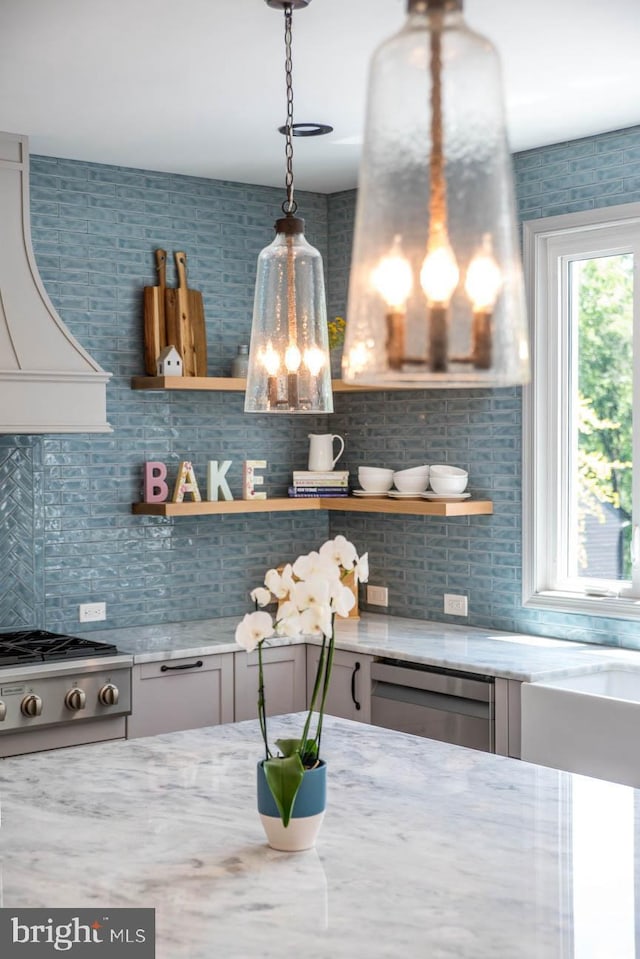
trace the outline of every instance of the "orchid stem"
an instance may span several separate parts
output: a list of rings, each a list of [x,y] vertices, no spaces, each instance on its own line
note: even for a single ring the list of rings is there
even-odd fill
[[[303,731],[301,743],[301,750],[303,754],[306,750],[306,742],[317,697],[320,688],[321,678],[324,668],[324,664],[326,645],[326,637],[323,635],[322,643],[314,685],[310,702],[309,710]]]
[[[260,726],[265,748],[265,760],[272,758],[268,743],[266,723],[266,712],[264,686],[264,678],[262,652],[263,641],[258,644],[258,663],[259,673],[258,696],[258,715]]]
[[[316,733],[317,753],[319,757],[320,752],[320,748],[323,718],[326,700],[330,683],[334,655],[335,639],[335,612],[332,616],[332,624],[331,637],[329,643],[326,666],[324,673],[324,678],[323,689],[319,712],[318,724]]]

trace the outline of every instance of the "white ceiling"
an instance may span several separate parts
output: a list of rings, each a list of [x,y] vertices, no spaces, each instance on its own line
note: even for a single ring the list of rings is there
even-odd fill
[[[284,178],[284,139],[276,130],[285,120],[283,15],[258,0],[51,0],[0,0],[0,130],[29,135],[33,153],[253,183],[281,185]],[[516,151],[640,123],[640,5],[637,0],[467,0],[464,13],[470,25],[493,40],[502,55],[511,148]],[[296,188],[330,192],[355,187],[365,96],[367,65],[373,49],[404,22],[405,0],[318,0],[293,14],[295,121],[331,122],[335,132],[324,138],[297,138],[293,143]]]

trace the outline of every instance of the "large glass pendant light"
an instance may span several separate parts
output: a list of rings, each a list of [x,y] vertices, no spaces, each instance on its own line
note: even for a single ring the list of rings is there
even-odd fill
[[[293,154],[293,101],[291,45],[292,9],[307,6],[310,0],[266,0],[269,6],[284,10],[285,34],[287,108],[286,139],[286,200],[282,206],[284,215],[275,222],[275,240],[259,254],[245,401],[245,412],[296,413],[321,413],[333,411],[323,266],[320,254],[304,237],[304,220],[295,216],[297,205],[294,199]]]
[[[403,28],[379,47],[371,63],[365,133],[359,180],[343,364],[343,380],[356,384],[396,387],[499,387],[529,381],[528,339],[520,251],[515,213],[510,155],[506,135],[499,62],[491,43],[468,28],[461,14],[462,0],[408,0],[408,16]]]

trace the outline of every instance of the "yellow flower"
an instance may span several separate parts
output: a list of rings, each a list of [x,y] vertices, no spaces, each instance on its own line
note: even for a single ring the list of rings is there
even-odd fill
[[[338,315],[335,319],[328,321],[329,348],[333,349],[342,345],[344,341],[346,322],[344,318]]]

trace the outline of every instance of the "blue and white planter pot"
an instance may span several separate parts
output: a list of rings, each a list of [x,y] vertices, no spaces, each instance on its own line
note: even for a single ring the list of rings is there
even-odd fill
[[[258,810],[269,845],[275,849],[285,851],[300,851],[314,847],[324,817],[326,805],[326,764],[322,760],[316,768],[306,771],[300,788],[296,796],[289,825],[285,828],[280,817],[277,806],[267,782],[261,762],[257,765],[257,800]]]

